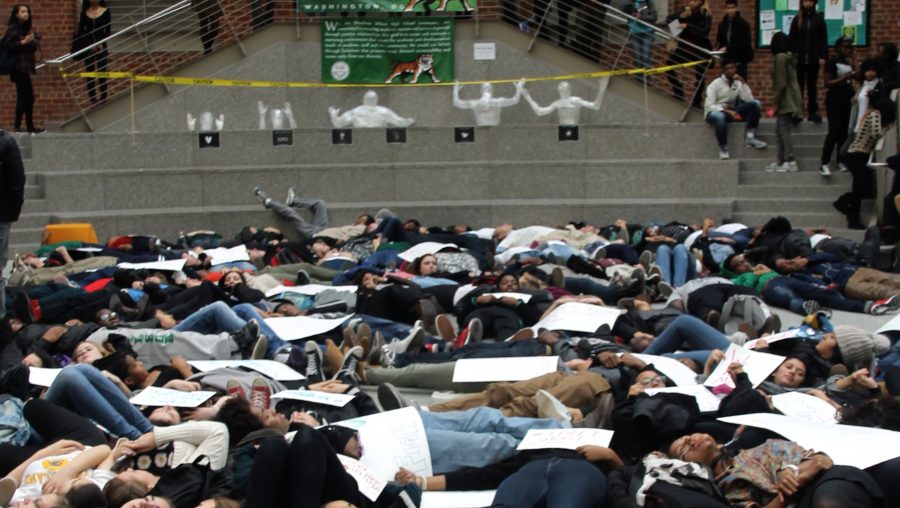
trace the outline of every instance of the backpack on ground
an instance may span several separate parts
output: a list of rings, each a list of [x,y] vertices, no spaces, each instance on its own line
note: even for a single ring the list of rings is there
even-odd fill
[[[772,316],[772,312],[766,304],[758,296],[750,295],[734,295],[727,300],[723,306],[718,324],[718,329],[726,335],[730,335],[738,331],[739,326],[743,323],[748,323],[757,331],[762,330],[765,325],[768,318]]]

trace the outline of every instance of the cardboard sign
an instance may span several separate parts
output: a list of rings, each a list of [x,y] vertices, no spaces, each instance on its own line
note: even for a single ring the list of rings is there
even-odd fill
[[[498,299],[505,297],[513,298],[520,301],[524,303],[528,303],[531,299],[533,295],[523,293],[509,292],[496,292],[494,293],[490,293],[490,295]]]
[[[216,394],[212,391],[200,391],[186,392],[164,388],[152,387],[148,387],[130,399],[131,403],[138,406],[167,406],[190,408],[195,408],[199,406]]]
[[[696,380],[698,374],[676,359],[658,355],[638,354],[633,354],[638,358],[647,364],[651,364],[673,382],[676,386],[690,386],[698,384]]]
[[[397,410],[379,413],[335,423],[358,431],[364,451],[361,462],[371,469],[376,476],[386,481],[391,481],[401,466],[420,476],[432,476],[431,457],[422,421],[416,409],[408,407]]]
[[[800,328],[795,328],[779,333],[766,336],[761,338],[748,341],[743,345],[747,349],[755,349],[759,341],[764,341],[770,344],[787,339],[798,337],[800,333]]]
[[[457,361],[454,370],[453,383],[470,382],[520,381],[534,378],[557,370],[559,356],[543,357],[488,358],[462,359]]]
[[[265,319],[266,324],[282,339],[288,341],[303,339],[328,332],[340,326],[344,322],[352,317],[351,315],[341,317],[332,319],[320,319],[313,317],[302,316],[269,318]]]
[[[491,506],[496,493],[495,489],[489,491],[426,491],[422,493],[421,508],[481,508]]]
[[[62,369],[45,368],[33,367],[29,367],[29,383],[36,386],[50,387]]]
[[[733,344],[725,351],[725,357],[716,367],[707,379],[703,386],[713,387],[724,385],[734,388],[735,386],[728,372],[728,366],[734,363],[740,363],[755,388],[784,362],[785,357],[766,353],[756,352]]]
[[[198,136],[198,144],[200,149],[211,148],[220,148],[220,132],[201,132]]]
[[[206,372],[217,369],[222,368],[234,367],[238,368],[243,367],[254,370],[270,378],[279,381],[296,381],[306,379],[303,375],[286,365],[276,361],[259,359],[257,360],[206,360],[202,361],[192,360],[187,363],[202,372]]]
[[[278,286],[270,290],[265,293],[267,298],[271,298],[284,293],[295,293],[308,296],[315,296],[326,290],[330,290],[354,293],[358,291],[358,286],[354,285],[344,286],[330,286],[315,284],[308,284],[301,286]]]
[[[828,423],[832,424],[837,423],[837,409],[826,401],[814,396],[800,392],[789,392],[772,396],[772,402],[776,409],[788,416],[810,421],[821,423]]]
[[[583,445],[591,445],[603,447],[608,447],[613,436],[613,431],[604,429],[576,428],[569,429],[532,429],[528,431],[516,450],[551,449],[568,449],[573,450]]]
[[[456,127],[454,130],[454,139],[456,143],[464,143],[475,142],[475,132],[474,127]]]
[[[231,248],[226,248],[222,247],[204,250],[204,253],[211,258],[211,262],[212,266],[235,262],[246,261],[250,260],[248,251],[245,245],[238,245]]]
[[[658,393],[678,393],[693,396],[696,400],[699,408],[701,412],[714,412],[718,410],[721,401],[704,386],[696,384],[691,386],[681,386],[651,389],[646,389],[645,393],[652,396]]]
[[[274,130],[272,133],[273,142],[273,146],[293,146],[293,130]]]
[[[183,269],[185,263],[185,259],[176,259],[170,260],[152,262],[138,263],[118,263],[117,268],[138,270],[140,269],[170,271],[179,271]]]
[[[325,392],[306,390],[285,390],[272,395],[271,398],[276,399],[276,398],[296,400],[338,407],[343,407],[355,398],[353,395],[331,393]]]
[[[570,302],[557,307],[551,314],[545,317],[534,326],[535,330],[542,328],[549,330],[563,330],[576,332],[593,333],[601,326],[605,324],[612,328],[618,316],[622,313],[621,309],[611,307],[594,305],[577,302]]]
[[[347,473],[356,480],[359,491],[363,495],[370,500],[375,502],[388,483],[381,479],[369,468],[361,462],[345,455],[337,454],[337,456]]]
[[[430,254],[434,254],[446,248],[458,248],[457,244],[450,243],[428,242],[424,242],[415,245],[397,255],[406,262],[412,262],[421,257]]]

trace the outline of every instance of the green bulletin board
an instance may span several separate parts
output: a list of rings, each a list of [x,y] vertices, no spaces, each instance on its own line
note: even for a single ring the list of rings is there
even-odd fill
[[[867,46],[869,42],[868,37],[869,7],[868,0],[818,0],[817,11],[824,14],[828,35],[829,46],[840,36],[844,35],[853,38],[856,46]],[[758,48],[769,47],[772,35],[779,30],[789,34],[790,25],[800,6],[800,0],[758,0],[757,37]]]

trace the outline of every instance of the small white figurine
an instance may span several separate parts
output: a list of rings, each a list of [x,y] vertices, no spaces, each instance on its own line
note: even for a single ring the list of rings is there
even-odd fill
[[[388,108],[378,105],[378,97],[375,91],[370,90],[365,92],[362,105],[356,107],[341,114],[339,108],[330,107],[329,112],[333,126],[338,129],[350,125],[355,128],[408,127],[414,123],[415,119],[401,117]]]
[[[555,110],[558,112],[559,125],[570,126],[578,125],[581,107],[585,107],[597,111],[600,109],[609,83],[609,77],[605,77],[600,80],[598,94],[596,98],[593,102],[588,102],[578,97],[572,97],[569,83],[565,81],[560,82],[558,86],[560,98],[545,107],[542,107],[534,101],[527,90],[523,90],[523,96],[537,116],[544,116],[551,113]]]
[[[220,114],[218,118],[214,117],[212,112],[206,111],[200,114],[200,132],[204,132],[223,131],[225,118],[224,114]],[[191,132],[195,130],[197,119],[191,113],[187,113],[187,121],[188,127]]]
[[[515,84],[516,90],[514,95],[509,98],[493,98],[493,86],[489,83],[483,83],[481,86],[482,94],[480,98],[472,100],[460,100],[459,93],[461,86],[458,82],[454,84],[453,95],[453,103],[455,107],[462,109],[472,109],[475,116],[475,122],[477,126],[497,126],[500,122],[502,108],[518,104],[524,87],[524,80],[520,80]]]
[[[285,118],[291,129],[296,129],[297,127],[290,103],[286,101],[284,109],[274,108],[271,109],[270,118],[271,125],[273,130],[285,130]],[[264,105],[262,101],[258,101],[259,121],[259,130],[266,130],[266,113],[270,110],[268,106]]]

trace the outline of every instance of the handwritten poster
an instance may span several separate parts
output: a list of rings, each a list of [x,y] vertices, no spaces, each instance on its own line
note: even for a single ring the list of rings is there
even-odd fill
[[[272,395],[271,398],[276,399],[276,398],[297,400],[308,402],[321,404],[338,407],[343,407],[355,398],[353,395],[331,393],[325,392],[306,390],[285,390]]]
[[[361,462],[371,469],[378,478],[387,481],[392,481],[396,472],[401,466],[420,476],[432,476],[431,458],[423,424],[416,409],[408,407],[397,410],[379,413],[336,423],[336,424],[358,430],[364,451]]]
[[[605,324],[612,327],[622,311],[618,308],[594,305],[577,302],[570,302],[561,305],[541,320],[534,326],[535,330],[542,328],[549,330],[564,330],[577,332],[594,333],[601,326]]]
[[[330,319],[321,319],[313,317],[302,316],[269,318],[265,319],[266,324],[273,329],[278,336],[284,340],[290,341],[302,339],[325,333],[333,330],[352,317],[352,315]]]
[[[699,408],[701,412],[714,412],[718,410],[721,401],[704,386],[700,385],[694,385],[692,386],[682,386],[650,389],[646,389],[645,393],[652,396],[658,393],[678,393],[693,396],[696,400]]]
[[[194,408],[199,406],[216,394],[212,391],[198,391],[186,392],[170,389],[154,387],[148,387],[130,399],[131,403],[138,406],[168,406],[188,408]]]
[[[244,367],[258,372],[272,379],[279,381],[293,381],[306,379],[303,375],[286,365],[277,361],[276,360],[220,360],[198,361],[192,360],[187,362],[201,372],[206,372],[220,368],[234,367],[237,368]]]
[[[836,408],[824,400],[811,395],[799,392],[790,392],[772,396],[772,402],[776,409],[786,415],[806,420],[822,423],[837,423],[837,412]]]
[[[454,370],[453,383],[474,382],[519,381],[534,378],[557,370],[559,356],[548,357],[543,357],[487,358],[463,359],[457,361]]]
[[[719,362],[704,384],[709,387],[724,385],[734,388],[735,386],[728,372],[728,366],[734,363],[740,363],[755,388],[764,380],[786,359],[781,356],[753,351],[733,344],[725,351],[725,358]]]
[[[583,445],[591,445],[603,447],[608,447],[613,435],[613,431],[604,429],[576,428],[569,429],[532,429],[528,431],[518,446],[516,450],[551,449],[568,449],[573,450]]]
[[[356,480],[360,493],[373,502],[377,499],[386,486],[387,482],[378,477],[371,469],[361,462],[357,460],[342,454],[338,454],[337,456],[347,473]]]

